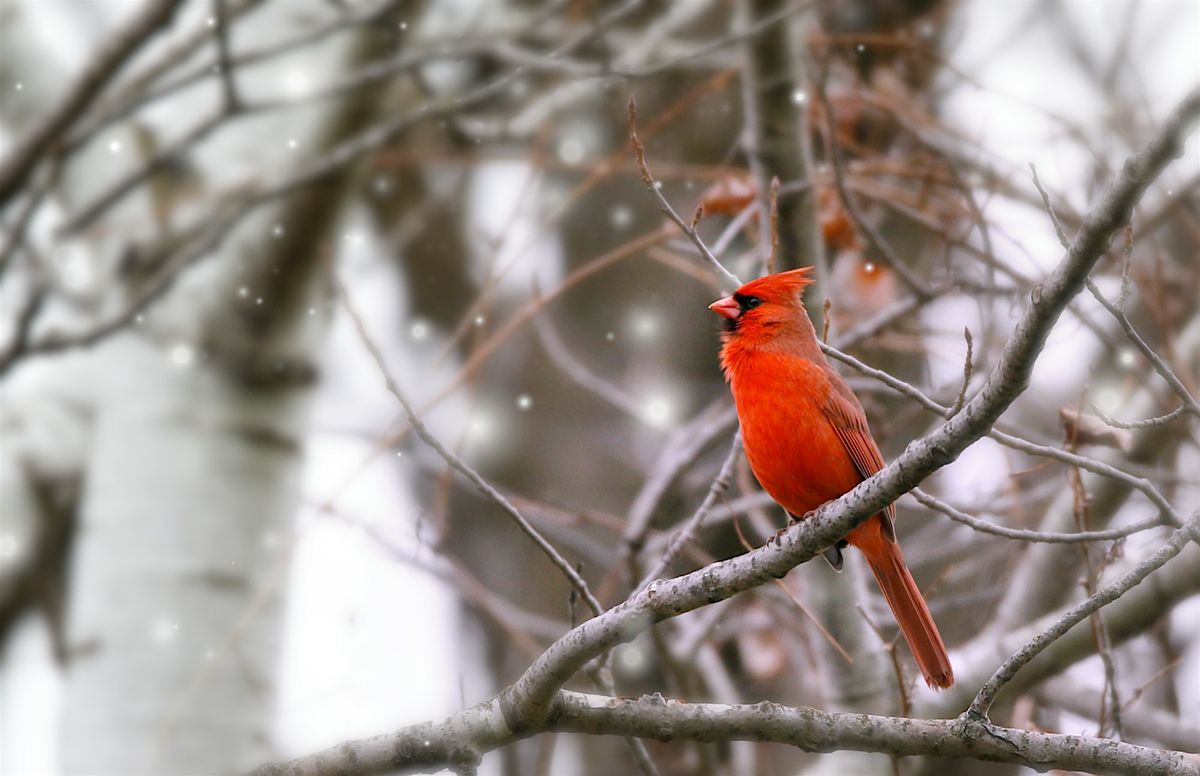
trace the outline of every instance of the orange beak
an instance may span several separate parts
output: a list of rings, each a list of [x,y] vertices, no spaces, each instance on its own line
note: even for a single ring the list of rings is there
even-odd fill
[[[731,296],[717,300],[709,306],[709,309],[721,316],[728,319],[733,320],[738,318],[742,312],[741,307],[737,301]]]

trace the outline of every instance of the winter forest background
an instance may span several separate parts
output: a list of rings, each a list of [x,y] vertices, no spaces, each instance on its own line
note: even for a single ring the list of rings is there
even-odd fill
[[[320,752],[329,772],[360,773],[423,765],[490,774],[1011,774],[1038,768],[1154,773],[1200,749],[1200,152],[1123,167],[1128,156],[1185,138],[1200,111],[1200,5],[1195,2],[852,0],[2,0],[0,25],[0,773],[235,773]],[[679,616],[593,617],[630,597],[648,574],[670,578],[727,559],[807,558],[795,540],[748,556],[784,523],[737,453],[733,408],[716,361],[719,325],[705,306],[730,289],[695,243],[744,280],[775,267],[816,266],[809,311],[831,345],[881,373],[835,361],[860,396],[887,459],[939,428],[967,448],[898,502],[901,543],[949,645],[959,683],[940,695],[924,688],[881,598],[853,552],[839,576],[818,560],[714,605],[680,605]],[[975,413],[1044,295],[1062,309],[1021,393],[986,437],[946,423]],[[1055,625],[1058,638],[995,688],[990,727],[959,715],[1011,654]],[[630,144],[627,104],[634,97],[649,187]],[[589,619],[607,641],[550,644]],[[1071,608],[1116,582],[1115,601],[1072,618]],[[1099,208],[1124,181],[1133,218]],[[554,683],[531,667],[584,655]],[[428,428],[415,433],[384,374]],[[663,213],[659,195],[675,209],[695,240]],[[896,718],[947,719],[916,730]],[[710,569],[745,577],[737,559]],[[598,695],[628,697],[619,714]]]

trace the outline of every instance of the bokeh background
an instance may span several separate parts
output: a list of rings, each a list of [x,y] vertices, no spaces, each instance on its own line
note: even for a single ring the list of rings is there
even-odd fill
[[[1033,163],[1069,235],[1119,166],[1200,77],[1200,5],[1194,2],[1055,1],[485,0],[3,0],[0,4],[0,157],[7,158],[112,50],[127,52],[68,118],[0,207],[0,771],[11,773],[226,773],[441,716],[491,696],[584,614],[563,578],[507,517],[413,435],[346,310],[356,310],[392,375],[437,436],[511,499],[610,604],[620,603],[711,486],[736,427],[717,362],[718,322],[705,308],[724,288],[643,185],[629,148],[626,103],[634,95],[649,168],[684,219],[704,205],[699,232],[724,264],[745,280],[763,273],[771,242],[767,188],[780,178],[778,267],[818,266],[809,310],[834,343],[951,406],[961,390],[971,331],[971,388],[982,384],[1034,285],[1063,255],[1028,165]],[[735,702],[763,701],[952,717],[998,659],[989,651],[1157,548],[1163,528],[1093,545],[1032,545],[974,531],[904,498],[898,523],[906,554],[949,644],[966,696],[926,694],[878,594],[852,555],[842,576],[808,563],[785,582],[663,625],[615,653],[617,691]],[[1193,548],[1162,571],[1166,593],[1121,609],[1005,700],[1005,722],[1196,750],[1200,707],[1200,563]],[[1097,412],[1130,421],[1164,414],[1179,404],[1106,311],[1084,294],[1062,319],[1003,428],[1034,443],[1076,451],[1151,482],[1183,513],[1200,502],[1200,456],[1195,418],[1129,431],[1104,425]],[[1129,256],[1129,318],[1195,395],[1200,367],[1200,158],[1193,143],[1138,205]],[[1129,484],[982,440],[925,485],[928,491],[994,524],[1060,530],[1128,525],[1157,513]],[[650,752],[664,773],[894,773],[887,757],[806,754],[776,746],[652,744]],[[783,521],[740,462],[734,482],[675,572],[761,544]],[[622,742],[561,735],[530,740],[484,758],[487,774],[628,772],[632,762]],[[878,382],[846,370],[887,458],[941,421]],[[900,773],[1015,773],[1014,766],[905,761]],[[1123,255],[1118,244],[1093,277],[1111,299],[1120,295]]]

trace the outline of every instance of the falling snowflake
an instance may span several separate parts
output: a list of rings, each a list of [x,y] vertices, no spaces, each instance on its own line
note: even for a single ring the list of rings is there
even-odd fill
[[[648,399],[642,409],[642,416],[645,422],[653,427],[660,428],[668,425],[673,415],[673,408],[671,402],[664,397],[659,396]]]
[[[162,645],[167,645],[172,643],[177,639],[179,628],[178,623],[166,617],[159,617],[152,622],[149,629],[149,634],[152,641],[157,644]]]
[[[176,344],[170,350],[169,355],[171,362],[176,366],[181,367],[187,367],[191,365],[194,359],[194,354],[192,348],[185,344]]]
[[[637,311],[630,316],[630,325],[632,332],[635,337],[644,341],[654,340],[660,329],[658,318],[654,314],[644,311]]]
[[[648,667],[648,661],[644,651],[641,647],[631,644],[624,644],[617,648],[614,655],[618,670],[627,676],[640,676]]]
[[[60,260],[60,267],[61,279],[65,287],[71,291],[80,292],[85,291],[92,286],[94,279],[93,265],[86,251],[81,246],[65,251]]]
[[[485,442],[491,439],[494,428],[491,417],[485,413],[481,412],[475,412],[469,422],[467,432],[473,441],[481,442]]]
[[[578,164],[583,161],[585,154],[584,144],[578,139],[574,137],[566,137],[558,144],[558,155],[561,161],[566,164],[573,165]]]
[[[288,96],[295,99],[303,98],[310,93],[310,81],[307,74],[303,71],[299,70],[290,70],[284,77],[283,91]]]

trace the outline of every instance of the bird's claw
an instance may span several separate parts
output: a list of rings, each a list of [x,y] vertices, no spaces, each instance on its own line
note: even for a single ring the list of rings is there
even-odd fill
[[[766,545],[768,547],[774,544],[781,544],[781,538],[791,527],[795,523],[788,523],[790,524],[777,530],[775,534],[767,540]]]

